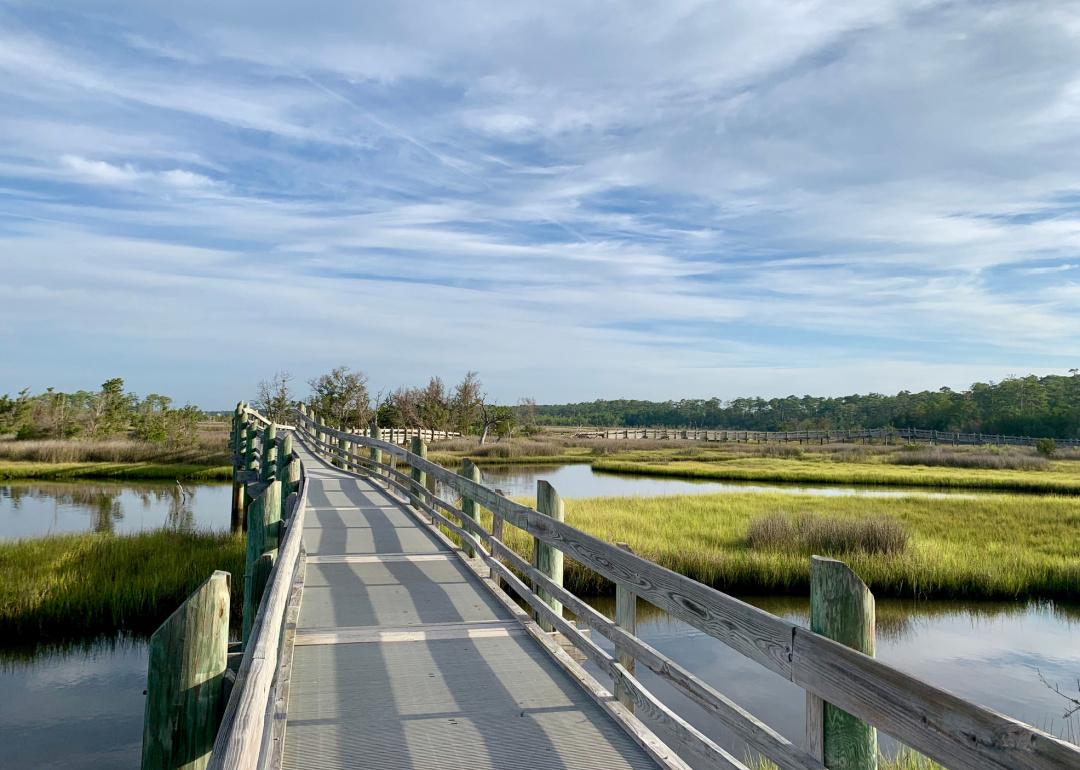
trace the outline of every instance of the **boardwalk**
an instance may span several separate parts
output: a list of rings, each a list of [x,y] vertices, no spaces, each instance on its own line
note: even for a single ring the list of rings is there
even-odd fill
[[[300,447],[309,487],[303,540],[307,563],[295,635],[282,767],[292,770],[352,768],[586,768],[650,768],[658,766],[526,632],[511,610],[447,542],[417,520],[407,508],[369,481],[330,466]]]
[[[297,406],[294,425],[278,425],[240,403],[234,419],[234,517],[248,529],[239,662],[227,667],[228,572],[213,574],[151,638],[151,660],[175,661],[148,677],[148,704],[144,756],[168,755],[170,761],[145,763],[143,768],[206,767],[210,770],[335,770],[343,768],[559,768],[643,768],[748,770],[748,765],[690,722],[658,694],[686,697],[749,749],[786,770],[874,770],[877,753],[875,727],[953,770],[1080,770],[1080,747],[953,695],[873,659],[873,596],[856,574],[839,560],[815,556],[810,561],[813,629],[777,617],[650,561],[623,544],[605,541],[564,521],[562,501],[547,482],[538,483],[536,509],[507,498],[480,481],[477,467],[466,461],[458,473],[428,459],[424,440],[415,436],[407,449],[382,439],[375,425],[367,435],[326,426],[305,404]],[[641,601],[679,619],[806,692],[805,735],[793,742],[709,682],[636,636],[635,608]],[[615,585],[615,619],[608,618],[565,587],[560,554]],[[599,672],[594,679],[543,628],[552,628]],[[532,617],[492,583],[493,575],[530,609]],[[526,537],[533,539],[532,563],[516,550]],[[651,691],[638,676],[643,672],[663,687]],[[467,549],[459,551],[442,531],[451,532]]]

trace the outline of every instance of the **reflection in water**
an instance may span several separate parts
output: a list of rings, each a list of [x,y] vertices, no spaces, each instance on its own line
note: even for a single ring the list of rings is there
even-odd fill
[[[68,648],[4,653],[0,658],[0,766],[13,768],[53,767],[71,770],[139,767],[147,658],[146,641],[119,637]]]
[[[81,481],[77,482],[12,482],[0,486],[0,538],[13,538],[86,531],[105,533],[131,532],[164,527],[181,531],[191,531],[195,529],[226,529],[229,524],[229,484],[195,484],[182,486],[176,482],[155,482],[149,483]]]
[[[1075,695],[1080,674],[1080,606],[1047,602],[983,603],[882,600],[877,603],[878,658],[903,671],[973,701],[1075,742],[1080,741],[1080,714],[1066,716],[1068,703],[1041,680]],[[805,716],[803,691],[703,633],[644,602],[638,602],[638,634],[650,644],[683,665],[792,740],[801,743]],[[640,665],[637,674],[655,694],[739,757],[746,747],[705,712]],[[747,597],[746,601],[792,622],[807,626],[809,615],[808,599],[797,597]],[[589,599],[597,609],[613,617],[613,598]],[[610,651],[611,645],[598,633],[592,639]],[[881,741],[886,751],[896,748],[889,738]]]

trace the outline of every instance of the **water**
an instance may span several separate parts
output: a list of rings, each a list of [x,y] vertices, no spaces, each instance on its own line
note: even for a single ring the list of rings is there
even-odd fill
[[[884,600],[877,602],[877,658],[938,687],[1072,741],[1080,741],[1080,716],[1063,718],[1069,703],[1045,684],[1040,677],[1080,699],[1077,681],[1080,671],[1080,606],[1028,603],[907,602]],[[734,652],[720,642],[640,601],[638,605],[638,635],[796,743],[802,746],[805,717],[805,691]],[[639,664],[637,674],[645,686],[697,727],[741,758],[747,747],[691,701]],[[747,597],[748,602],[801,625],[808,626],[808,599]],[[614,611],[612,598],[597,598],[590,602],[611,618]],[[595,632],[591,638],[610,652],[613,646]],[[883,737],[880,743],[885,751],[895,751],[895,743]]]
[[[29,660],[11,659],[11,654],[0,660],[0,758],[1,768],[37,768],[43,770],[135,770],[140,764],[145,681],[148,655],[145,641],[135,640],[100,641],[81,651],[56,652],[40,651]]]
[[[1046,604],[906,603],[882,600],[878,605],[878,657],[929,682],[1075,741],[1078,721],[1061,719],[1068,703],[1041,683],[1039,674],[1074,694],[1080,667],[1080,608]],[[139,767],[147,652],[145,640],[99,641],[83,648],[24,653],[0,649],[0,768],[135,768]],[[110,482],[19,482],[0,485],[0,539],[82,531],[128,532],[162,527],[227,529],[229,523],[229,484],[191,485],[182,496],[175,484]],[[692,628],[642,604],[639,608],[639,635],[795,741],[802,742],[804,692]],[[596,474],[587,466],[572,465],[553,468],[484,468],[485,478],[509,494],[534,494],[536,478],[548,478],[564,496],[685,494],[729,489],[808,492],[810,488],[701,482]],[[638,672],[645,684],[698,727],[741,756],[745,749],[701,710],[643,668]],[[805,626],[808,614],[806,600],[750,598],[751,603]],[[594,604],[610,614],[612,601],[598,598]],[[883,491],[847,489],[846,494],[879,494]],[[604,638],[594,634],[594,640],[611,649]]]
[[[91,532],[126,533],[170,527],[183,530],[202,529],[224,530],[229,528],[231,484],[185,484],[182,489],[174,482],[117,482],[101,481],[51,482],[31,481],[0,483],[0,540],[66,533]]]
[[[21,650],[0,646],[0,768],[137,769],[140,763],[145,684],[148,652],[145,640],[121,639],[91,641],[87,646],[64,649]],[[32,482],[8,482],[0,486],[0,540],[92,531],[118,534],[163,528],[226,530],[230,524],[231,484],[185,484],[182,491],[174,482]]]
[[[736,492],[777,493],[799,495],[889,497],[916,495],[934,498],[969,498],[988,493],[956,492],[946,490],[915,487],[892,487],[888,488],[830,485],[818,487],[776,483],[696,480],[605,473],[596,471],[586,463],[556,466],[483,466],[481,470],[483,481],[510,496],[535,496],[537,480],[545,480],[552,484],[563,498],[575,498],[613,496],[645,496],[706,494],[730,491]]]

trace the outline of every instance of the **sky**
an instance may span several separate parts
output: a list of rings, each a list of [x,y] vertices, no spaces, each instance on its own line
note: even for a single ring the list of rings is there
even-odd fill
[[[737,2],[329,2],[27,2],[0,2],[0,391],[89,388],[118,375],[136,392],[160,392],[210,408],[227,408],[281,369],[299,384],[339,364],[366,371],[373,391],[478,371],[492,399],[537,401],[894,392],[1065,371],[1080,364],[1080,2],[815,2],[808,0]]]

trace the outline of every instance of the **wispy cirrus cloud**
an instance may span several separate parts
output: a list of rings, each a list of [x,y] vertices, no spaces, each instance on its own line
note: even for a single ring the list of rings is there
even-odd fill
[[[194,2],[175,9],[91,1],[63,11],[12,1],[0,13],[0,255],[8,280],[0,296],[0,391],[25,385],[78,387],[121,371],[143,390],[176,381],[179,395],[211,406],[231,402],[263,375],[288,365],[302,378],[342,361],[369,370],[377,387],[477,368],[499,398],[665,397],[928,387],[1073,366],[1080,351],[1074,272],[1080,247],[1080,13],[1062,4],[920,2],[715,4],[687,0],[641,9],[580,2],[521,7],[479,1],[454,6],[419,1],[381,4],[320,3],[302,17],[263,4]],[[221,332],[249,353],[243,363],[203,342]],[[267,307],[289,321],[268,336]]]

